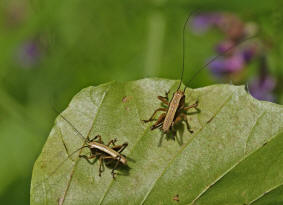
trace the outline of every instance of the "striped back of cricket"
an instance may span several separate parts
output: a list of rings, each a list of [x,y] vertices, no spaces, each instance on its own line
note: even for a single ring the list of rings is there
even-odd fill
[[[90,149],[97,149],[113,157],[113,159],[119,160],[122,164],[126,165],[127,163],[127,161],[125,157],[116,151],[105,145],[97,142],[91,142],[87,144]]]
[[[164,120],[162,128],[163,132],[168,132],[171,126],[175,116],[177,110],[179,106],[181,100],[184,95],[184,92],[180,90],[177,90],[174,94],[174,95],[171,101],[170,102],[168,110],[166,114],[165,120]]]

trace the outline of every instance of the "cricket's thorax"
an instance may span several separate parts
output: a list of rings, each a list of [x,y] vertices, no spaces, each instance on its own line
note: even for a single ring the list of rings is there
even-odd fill
[[[177,90],[174,94],[174,95],[169,105],[169,107],[165,118],[163,123],[162,130],[165,132],[169,131],[170,128],[175,116],[177,110],[179,106],[181,100],[184,95],[184,92]]]
[[[127,161],[125,157],[119,153],[105,145],[97,142],[90,142],[88,145],[89,148],[92,149],[96,149],[101,151],[111,156],[115,159],[119,160],[121,163],[126,164],[127,164]]]

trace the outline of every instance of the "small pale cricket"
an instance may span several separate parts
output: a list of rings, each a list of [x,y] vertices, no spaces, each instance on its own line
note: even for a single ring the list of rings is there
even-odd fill
[[[119,164],[127,165],[127,160],[125,156],[121,154],[123,151],[128,145],[128,143],[126,142],[120,145],[116,145],[117,140],[116,138],[111,140],[106,144],[104,144],[100,135],[95,136],[93,139],[90,139],[88,135],[86,138],[72,125],[70,121],[66,119],[63,115],[60,114],[61,118],[65,120],[81,137],[85,139],[85,145],[80,148],[71,154],[72,155],[77,152],[83,149],[84,148],[89,148],[90,152],[89,156],[85,155],[79,155],[80,158],[84,158],[85,159],[91,164],[93,164],[96,160],[96,159],[99,160],[99,176],[102,176],[101,175],[104,170],[104,163],[107,164],[105,165],[114,163],[111,174],[112,174],[113,179],[115,179],[115,171],[117,168]],[[91,161],[91,159],[95,159],[94,161]]]

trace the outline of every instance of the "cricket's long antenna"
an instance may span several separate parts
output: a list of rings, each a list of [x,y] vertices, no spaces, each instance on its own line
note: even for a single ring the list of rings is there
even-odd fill
[[[60,113],[56,110],[54,106],[52,107],[54,111],[55,112],[61,117],[71,126],[73,130],[77,132],[84,142],[85,140],[86,142],[86,139],[78,129],[76,129],[74,125]]]
[[[79,130],[74,127],[72,123],[61,114],[58,115],[63,118],[73,129],[74,130],[77,132],[84,142],[86,139]]]
[[[214,61],[220,57],[221,57],[226,54],[233,49],[242,43],[253,38],[257,37],[257,35],[253,35],[255,36],[251,36],[239,41],[239,42],[226,49],[224,52],[215,56],[205,64],[196,72],[194,73],[192,77],[187,84],[190,84],[195,77],[205,68]],[[185,91],[187,87],[188,86],[185,86],[184,91],[185,93]]]
[[[178,87],[177,89],[178,91],[180,87],[183,80],[184,69],[185,65],[185,59],[184,61],[185,55],[185,34],[184,36],[186,28],[186,27],[189,21],[193,14],[194,13],[197,11],[194,11],[190,13],[185,22],[183,26],[182,37],[182,68],[180,82]]]

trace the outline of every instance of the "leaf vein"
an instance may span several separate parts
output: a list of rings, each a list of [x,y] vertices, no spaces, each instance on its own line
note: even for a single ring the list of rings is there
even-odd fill
[[[145,133],[149,132],[148,131],[148,127],[150,126],[147,126],[144,130],[144,131],[140,137],[134,145],[130,152],[129,152],[128,156],[130,156],[130,155],[140,141],[145,135]],[[101,205],[103,202],[106,196],[109,192],[113,184],[114,180],[112,180],[105,192],[98,204]],[[136,102],[135,103],[135,109],[138,114],[139,117],[141,115],[139,114]]]
[[[69,189],[73,176],[75,169],[76,165],[77,166],[79,159],[80,158],[77,158],[73,166],[71,173],[70,173],[68,182],[63,195],[60,199],[60,205],[63,205]],[[94,117],[94,119],[92,123],[92,125],[89,131],[87,136],[89,136],[93,128],[98,114],[100,110],[99,108],[100,108],[105,98],[106,94],[109,90],[111,88],[108,88],[103,94],[102,98],[98,106],[97,111]],[[85,142],[81,145],[84,146],[86,142]],[[82,150],[80,150],[79,155],[81,154]],[[91,96],[92,97],[90,92],[90,100],[91,98],[92,100]]]
[[[246,154],[247,144],[248,144],[250,140],[250,136],[251,137],[254,130],[254,129],[258,123],[261,118],[263,117],[266,112],[267,111],[263,111],[260,115],[255,122],[255,123],[251,129],[246,141],[244,151],[244,156]]]
[[[261,148],[265,145],[263,144],[260,146],[252,152],[242,158],[232,166],[225,172],[220,176],[212,183],[208,186],[206,186],[206,188],[189,204],[192,205],[202,196],[214,185],[222,178],[229,173],[243,161],[245,160],[260,149]],[[275,139],[277,135],[273,135],[275,136],[271,136],[269,142]]]
[[[176,154],[170,161],[168,164],[168,166],[166,166],[162,172],[154,182],[152,186],[146,194],[145,197],[141,203],[141,205],[144,204],[150,194],[155,186],[157,182],[165,173],[173,162],[183,151],[190,143],[206,126],[204,126],[200,128],[197,133],[193,136],[191,140],[187,142],[187,144],[179,150]],[[220,107],[215,114],[215,116],[220,112],[231,99],[234,94],[234,91],[225,101]]]
[[[283,185],[283,183],[282,183],[280,184],[279,184],[271,188],[260,195],[256,198],[252,200],[249,204],[250,205],[257,201],[263,197],[267,194],[277,189],[281,186]]]

